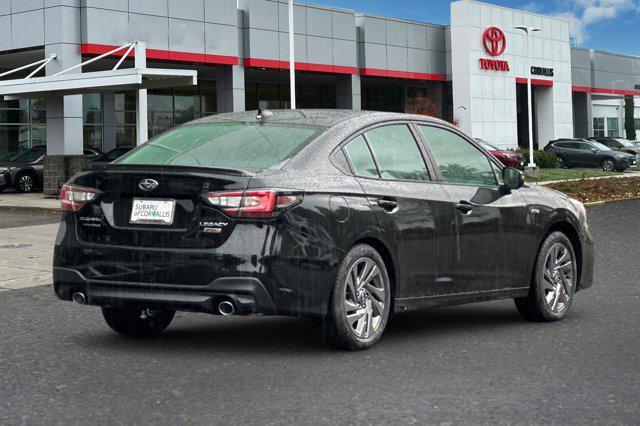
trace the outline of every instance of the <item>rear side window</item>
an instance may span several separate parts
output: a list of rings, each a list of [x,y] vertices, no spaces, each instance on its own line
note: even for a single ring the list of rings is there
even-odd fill
[[[378,175],[376,166],[366,142],[363,136],[358,136],[346,145],[344,149],[350,161],[356,175],[366,177],[379,177]]]
[[[117,164],[140,164],[218,167],[241,169],[265,169],[275,167],[293,156],[323,131],[324,127],[294,125],[271,123],[235,123],[224,123],[202,124],[181,126],[160,135],[117,160]]]
[[[403,180],[424,181],[429,180],[429,175],[421,153],[415,140],[407,125],[402,124],[379,127],[365,133],[366,138],[370,145],[380,170],[381,177],[387,179]]]
[[[419,127],[429,146],[441,171],[443,178],[446,182],[473,185],[496,185],[496,180],[491,163],[487,156],[468,141],[453,132],[441,128],[421,125]]]

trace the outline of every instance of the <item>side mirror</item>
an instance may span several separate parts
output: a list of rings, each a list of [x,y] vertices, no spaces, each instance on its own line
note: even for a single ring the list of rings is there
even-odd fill
[[[504,187],[510,190],[514,190],[522,187],[524,183],[524,179],[522,174],[516,169],[512,167],[505,167],[502,171],[502,179],[504,183]]]

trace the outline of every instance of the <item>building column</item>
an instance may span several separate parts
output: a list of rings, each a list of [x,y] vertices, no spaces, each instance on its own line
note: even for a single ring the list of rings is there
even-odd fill
[[[342,109],[348,109],[359,110],[362,108],[361,101],[361,82],[360,75],[355,74],[353,75],[338,75],[336,81],[336,92],[337,108]]]
[[[230,112],[240,112],[245,110],[245,77],[244,68],[241,62],[239,65],[231,66],[218,66],[216,72],[217,108],[217,113]]]
[[[104,152],[108,152],[116,147],[115,130],[115,93],[111,91],[102,92],[102,100],[103,122],[102,139],[103,137],[102,150]]]
[[[60,187],[74,174],[79,171],[84,163],[83,148],[83,104],[82,95],[47,97],[47,119],[46,123],[47,141],[47,153],[44,163],[43,183],[45,195],[54,196],[58,195]],[[46,68],[46,75],[51,75],[81,62],[81,56],[76,45],[60,43],[45,46],[45,58],[54,52],[57,56],[56,60],[50,62]],[[82,72],[78,69],[69,73]]]

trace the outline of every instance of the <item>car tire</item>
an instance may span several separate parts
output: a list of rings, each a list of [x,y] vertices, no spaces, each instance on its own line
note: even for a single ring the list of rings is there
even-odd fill
[[[604,171],[611,172],[615,171],[616,168],[615,163],[613,160],[609,159],[605,159],[602,163],[601,166],[603,170]]]
[[[559,156],[558,156],[556,161],[557,163],[557,168],[561,169],[568,168],[566,161],[563,157]]]
[[[111,329],[126,336],[135,337],[147,337],[156,336],[163,332],[169,325],[174,317],[175,311],[168,310],[164,311],[158,311],[144,308],[110,308],[104,307],[102,311],[104,319]]]
[[[391,296],[391,285],[384,261],[377,251],[368,245],[360,244],[353,247],[346,255],[339,269],[330,300],[327,315],[323,320],[321,327],[325,338],[329,345],[339,349],[356,351],[370,348],[380,339],[390,318]]]
[[[515,304],[522,317],[528,320],[538,322],[548,322],[560,320],[566,316],[574,297],[578,276],[576,255],[572,243],[563,232],[553,232],[543,242],[536,259],[536,264],[528,296],[515,299]]]
[[[5,188],[6,190],[6,185],[2,185],[1,187],[0,185],[0,193],[4,192]]]
[[[16,190],[21,193],[29,193],[34,191],[35,185],[35,178],[31,173],[27,172],[27,173],[18,174],[15,179],[15,183],[14,186]]]

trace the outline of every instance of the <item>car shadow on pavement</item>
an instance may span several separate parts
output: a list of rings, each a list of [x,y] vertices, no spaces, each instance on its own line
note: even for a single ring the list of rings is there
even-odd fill
[[[108,330],[105,325],[103,329],[75,335],[73,339],[76,344],[102,350],[115,351],[135,349],[139,351],[184,353],[192,351],[203,351],[213,353],[273,353],[310,354],[331,351],[310,321],[302,318],[276,317],[225,317],[188,314],[178,314],[171,326],[160,336],[146,339],[126,338]],[[503,301],[470,306],[430,309],[395,315],[376,348],[382,348],[389,344],[440,337],[444,335],[453,339],[481,329],[520,327],[530,324],[521,319],[512,303],[507,304]]]

